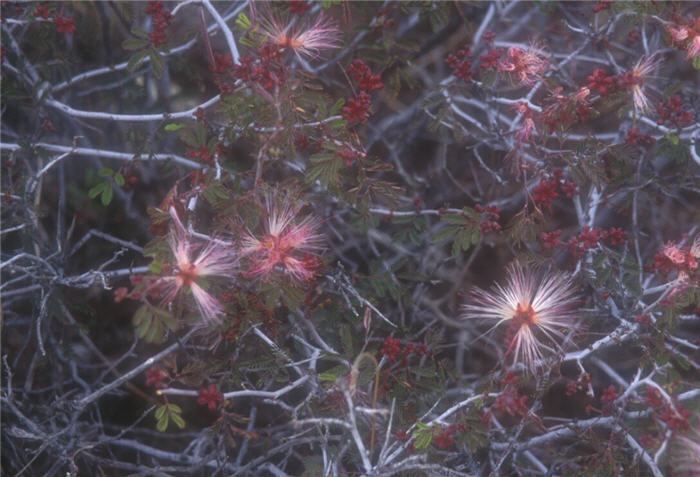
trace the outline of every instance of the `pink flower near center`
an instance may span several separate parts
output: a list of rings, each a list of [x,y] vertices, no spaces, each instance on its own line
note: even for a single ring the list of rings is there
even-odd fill
[[[275,199],[269,195],[266,200],[265,206],[267,218],[262,236],[257,236],[249,232],[242,242],[242,254],[248,258],[250,262],[249,273],[254,276],[269,278],[274,270],[278,267],[293,277],[300,280],[307,280],[313,277],[317,262],[314,252],[318,250],[319,246],[320,236],[317,232],[317,222],[308,217],[300,220],[296,223],[295,213],[290,204],[282,205],[275,204]]]
[[[525,49],[518,47],[512,47],[508,49],[506,57],[499,61],[498,66],[498,70],[512,73],[522,85],[533,85],[542,75],[547,67],[547,62],[544,56],[534,48]]]
[[[232,277],[238,267],[238,255],[232,245],[213,240],[204,246],[195,243],[190,235],[185,229],[174,208],[170,208],[170,213],[174,223],[174,227],[169,236],[168,241],[175,260],[174,269],[172,275],[161,278],[161,283],[165,283],[166,295],[162,302],[166,303],[170,302],[184,289],[189,289],[205,324],[218,324],[222,321],[219,316],[224,312],[223,307],[217,298],[203,288],[197,283],[200,277],[215,276]]]
[[[464,319],[482,319],[496,322],[494,327],[502,323],[508,323],[508,352],[513,354],[516,360],[521,358],[528,367],[533,368],[537,366],[537,361],[543,357],[543,349],[549,349],[546,340],[559,347],[557,340],[565,338],[559,328],[569,327],[574,316],[573,307],[577,299],[577,294],[570,279],[561,273],[544,274],[527,269],[520,265],[513,265],[508,270],[508,277],[505,286],[496,285],[492,291],[475,289],[470,302],[462,307]]]

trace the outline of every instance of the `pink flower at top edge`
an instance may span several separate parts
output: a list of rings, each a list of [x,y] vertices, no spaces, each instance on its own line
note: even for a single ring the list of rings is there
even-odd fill
[[[259,33],[266,37],[271,43],[281,48],[290,48],[298,57],[317,58],[321,50],[337,48],[340,42],[340,32],[332,21],[322,16],[317,17],[314,23],[304,22],[297,24],[292,20],[279,18],[272,11],[267,2],[264,7],[265,12],[252,11],[257,24]]]
[[[255,235],[249,232],[244,238],[242,243],[241,254],[249,258],[251,265],[249,272],[252,276],[268,278],[276,267],[280,267],[290,275],[299,280],[307,280],[313,277],[317,262],[314,252],[318,251],[321,237],[317,232],[318,223],[309,216],[296,222],[296,214],[290,203],[280,204],[270,194],[265,201],[265,209],[267,217],[264,223],[264,231],[262,235]]]
[[[577,293],[569,277],[557,272],[539,272],[516,264],[509,267],[505,286],[497,285],[490,292],[477,288],[472,292],[472,301],[462,306],[462,317],[466,319],[481,319],[495,322],[492,329],[503,323],[508,323],[510,327],[508,352],[513,354],[515,361],[522,360],[528,368],[533,369],[543,356],[543,350],[549,348],[544,339],[559,347],[557,340],[565,338],[560,328],[569,327],[575,314],[573,308],[577,300]]]
[[[167,302],[172,301],[181,290],[188,289],[192,292],[195,302],[206,325],[222,323],[219,317],[223,312],[223,307],[217,299],[198,284],[197,280],[201,277],[212,276],[231,276],[238,267],[238,255],[232,245],[211,241],[203,247],[193,242],[191,236],[187,233],[174,208],[170,207],[170,213],[175,225],[168,237],[168,243],[175,259],[175,265],[172,275],[163,278],[167,285],[167,294],[163,301]]]

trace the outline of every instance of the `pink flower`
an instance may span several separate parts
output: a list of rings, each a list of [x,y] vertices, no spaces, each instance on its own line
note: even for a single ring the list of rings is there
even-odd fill
[[[315,58],[319,56],[320,50],[338,48],[340,40],[340,32],[333,23],[325,17],[319,16],[314,23],[304,23],[295,26],[295,22],[281,19],[272,12],[268,4],[265,4],[265,14],[256,18],[259,33],[266,37],[271,43],[281,48],[289,48],[299,57]],[[254,11],[254,16],[258,13]]]
[[[663,251],[664,255],[674,264],[677,265],[684,264],[686,257],[685,253],[681,250],[673,243],[670,242],[664,245]]]
[[[507,52],[506,58],[500,60],[498,64],[499,71],[506,71],[512,73],[522,85],[533,85],[541,76],[547,67],[547,62],[542,53],[534,46],[527,49],[517,47],[510,47]]]
[[[648,96],[643,86],[645,81],[650,75],[659,65],[660,61],[653,57],[644,58],[643,56],[627,74],[622,76],[621,81],[632,93],[634,107],[637,112],[643,112],[651,108]]]
[[[690,249],[690,254],[696,259],[700,259],[700,234],[696,235],[696,236]]]
[[[696,57],[700,56],[700,35],[695,35],[690,42],[687,47],[687,54],[686,59],[693,59]]]
[[[283,205],[277,204],[274,197],[267,195],[265,207],[267,218],[264,224],[264,232],[262,236],[257,236],[249,232],[243,240],[241,253],[249,258],[251,266],[249,273],[253,276],[269,277],[273,270],[278,267],[282,270],[298,280],[307,280],[313,277],[319,259],[312,253],[318,250],[321,237],[317,232],[318,223],[311,218],[307,217],[295,223],[295,212],[289,202]]]
[[[690,36],[691,29],[684,25],[677,28],[673,26],[667,26],[667,29],[674,42],[681,42],[685,40]]]
[[[560,273],[543,274],[525,268],[517,263],[509,267],[506,286],[496,285],[491,292],[476,288],[472,294],[472,303],[464,305],[462,317],[466,319],[483,319],[489,321],[496,321],[494,328],[504,322],[509,323],[508,352],[513,354],[515,361],[521,360],[530,368],[536,367],[536,362],[543,357],[543,349],[549,349],[543,339],[549,340],[555,347],[559,348],[556,338],[563,339],[564,335],[558,328],[569,327],[575,314],[572,308],[577,300],[576,292],[570,278]],[[541,333],[543,340],[536,335]]]
[[[202,248],[193,242],[191,236],[187,233],[174,208],[170,207],[170,213],[175,225],[167,239],[175,259],[175,266],[172,274],[162,279],[166,284],[167,294],[163,302],[171,302],[182,289],[189,289],[192,293],[193,297],[205,324],[221,324],[219,315],[223,313],[223,307],[216,298],[200,286],[197,282],[200,277],[213,276],[231,276],[238,267],[238,257],[232,245],[212,241]]]

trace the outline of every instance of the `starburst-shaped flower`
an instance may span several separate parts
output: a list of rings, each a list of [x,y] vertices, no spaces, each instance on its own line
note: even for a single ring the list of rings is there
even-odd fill
[[[213,240],[205,245],[198,244],[185,229],[174,208],[170,207],[170,212],[174,226],[170,232],[167,239],[175,260],[174,266],[171,274],[162,278],[160,283],[164,286],[166,294],[163,300],[164,304],[170,302],[183,290],[190,290],[203,320],[206,325],[221,324],[220,316],[223,312],[223,307],[217,299],[196,282],[202,277],[211,276],[222,276],[229,277],[234,274],[238,266],[238,254],[232,245]]]
[[[491,330],[506,322],[509,326],[507,338],[508,353],[513,355],[515,361],[522,360],[528,368],[536,368],[536,362],[542,358],[545,350],[551,350],[550,344],[559,349],[559,340],[565,339],[561,329],[570,326],[575,314],[573,307],[577,300],[577,294],[571,279],[561,273],[529,269],[515,263],[508,270],[508,276],[505,286],[495,285],[491,291],[476,288],[472,293],[471,302],[462,306],[462,317],[466,319],[481,319],[496,322]]]
[[[317,58],[321,50],[337,48],[340,42],[340,32],[331,20],[320,15],[314,22],[301,22],[297,19],[282,18],[273,13],[269,5],[265,4],[261,12],[254,10],[253,14],[260,33],[270,42],[280,48],[287,48],[291,50],[300,58]]]
[[[533,85],[540,79],[547,68],[548,64],[545,56],[541,49],[534,45],[526,49],[518,47],[510,47],[507,51],[506,56],[499,61],[497,65],[499,71],[505,71],[511,73],[522,85],[529,86]]]
[[[637,112],[644,112],[651,108],[647,89],[644,84],[658,67],[660,62],[659,59],[652,56],[652,57],[641,57],[635,65],[623,79],[632,94],[632,100],[634,107]]]
[[[318,222],[309,216],[297,221],[295,210],[287,198],[278,198],[268,195],[265,200],[265,213],[264,230],[262,234],[247,233],[242,242],[241,253],[249,259],[250,263],[249,273],[253,276],[269,278],[273,271],[277,268],[302,281],[312,278],[319,262],[316,253],[320,247],[321,236],[317,232]]]

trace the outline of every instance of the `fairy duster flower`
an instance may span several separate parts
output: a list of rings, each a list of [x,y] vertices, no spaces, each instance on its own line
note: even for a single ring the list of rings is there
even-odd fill
[[[281,200],[277,200],[269,194],[265,201],[265,212],[266,216],[263,233],[258,235],[248,232],[242,241],[241,254],[249,259],[250,263],[249,273],[253,276],[268,278],[273,271],[277,268],[302,281],[312,278],[318,263],[315,253],[320,247],[321,236],[317,233],[318,223],[310,216],[297,221],[295,210],[289,202],[280,204]]]
[[[629,72],[627,75],[623,76],[623,81],[632,93],[632,100],[634,107],[637,112],[643,112],[650,109],[650,104],[648,94],[644,85],[645,82],[659,65],[659,59],[653,57],[644,57],[640,58],[633,68]]]
[[[515,361],[522,360],[531,370],[543,356],[543,350],[550,349],[548,342],[559,348],[558,340],[565,338],[561,329],[570,326],[575,315],[573,307],[577,299],[577,294],[571,279],[561,273],[536,271],[516,264],[509,267],[507,280],[504,286],[496,284],[490,292],[477,288],[472,292],[472,301],[462,307],[463,319],[480,319],[496,322],[491,329],[498,327],[502,322],[509,325],[508,341],[508,353],[513,355]]]
[[[320,50],[338,48],[340,40],[340,32],[332,21],[322,16],[318,17],[315,22],[296,24],[297,19],[291,20],[280,18],[273,13],[270,6],[266,4],[263,12],[253,12],[258,28],[258,32],[273,44],[281,48],[287,48],[291,50],[299,57],[314,58],[318,57]]]
[[[170,212],[174,225],[167,239],[175,260],[174,268],[171,275],[162,278],[167,293],[163,301],[166,303],[171,301],[183,290],[190,290],[200,313],[205,324],[221,324],[220,316],[223,312],[223,306],[213,295],[200,286],[197,281],[202,277],[213,276],[231,276],[238,267],[238,255],[232,245],[213,240],[204,246],[196,243],[185,229],[174,208],[170,207]]]
[[[497,66],[499,71],[503,71],[511,73],[523,86],[530,86],[535,84],[541,77],[547,68],[547,61],[545,56],[537,46],[533,45],[530,48],[510,47],[505,57],[499,61]]]

